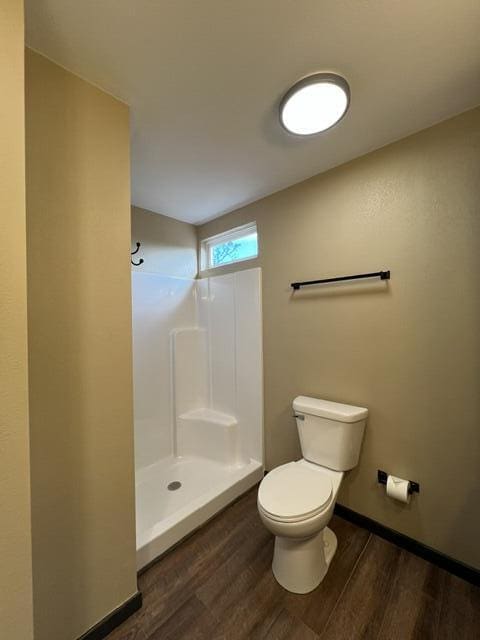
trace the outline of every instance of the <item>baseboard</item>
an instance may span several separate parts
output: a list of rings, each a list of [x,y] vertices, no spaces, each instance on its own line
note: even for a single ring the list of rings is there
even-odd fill
[[[335,514],[353,523],[370,531],[374,534],[389,541],[406,550],[475,585],[480,587],[480,571],[431,548],[416,540],[385,526],[374,520],[360,514],[340,504],[336,504],[335,509]]]
[[[119,626],[133,614],[141,608],[142,604],[142,594],[138,591],[132,597],[123,604],[108,615],[78,639],[79,640],[102,640],[110,633]]]

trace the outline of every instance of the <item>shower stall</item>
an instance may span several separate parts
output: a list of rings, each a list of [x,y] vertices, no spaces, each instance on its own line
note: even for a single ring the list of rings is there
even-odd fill
[[[132,272],[136,493],[137,541],[137,566],[142,568],[207,520],[263,477],[263,383],[262,362],[261,269],[250,269],[231,274],[198,280],[178,278],[143,272]]]

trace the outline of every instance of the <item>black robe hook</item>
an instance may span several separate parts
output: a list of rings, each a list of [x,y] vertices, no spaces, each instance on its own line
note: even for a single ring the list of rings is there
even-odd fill
[[[132,260],[131,259],[131,264],[135,266],[139,266],[144,263],[144,259],[142,258],[140,258],[139,262],[135,262]],[[141,244],[140,242],[136,242],[136,250],[132,252],[131,251],[131,255],[135,255],[139,251]]]

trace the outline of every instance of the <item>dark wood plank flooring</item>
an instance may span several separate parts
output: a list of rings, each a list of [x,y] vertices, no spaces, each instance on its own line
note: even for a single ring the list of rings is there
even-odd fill
[[[336,516],[330,525],[337,535],[339,547],[325,580],[313,593],[298,596],[287,592],[276,583],[271,571],[273,539],[260,522],[256,506],[255,488],[161,559],[139,578],[139,586],[144,598],[143,608],[109,636],[107,640],[258,640],[266,638],[272,640],[471,640],[480,639],[480,589]]]

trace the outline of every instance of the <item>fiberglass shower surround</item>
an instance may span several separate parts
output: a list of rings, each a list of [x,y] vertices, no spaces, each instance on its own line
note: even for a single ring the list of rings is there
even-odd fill
[[[137,557],[140,569],[261,479],[263,475],[263,396],[261,310],[261,269],[251,269],[227,275],[197,280],[184,279],[139,272],[132,273],[137,523]]]

